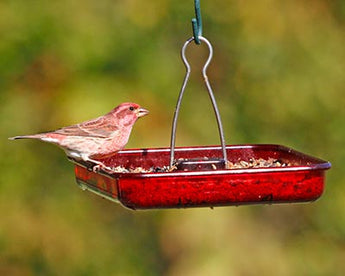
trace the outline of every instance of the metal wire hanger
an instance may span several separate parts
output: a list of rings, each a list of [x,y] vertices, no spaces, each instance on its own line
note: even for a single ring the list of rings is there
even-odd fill
[[[227,168],[227,155],[223,129],[220,114],[217,105],[207,74],[207,69],[212,59],[213,55],[213,48],[210,42],[206,38],[202,36],[202,24],[200,8],[200,0],[194,0],[196,17],[192,19],[193,37],[189,38],[184,44],[181,50],[181,56],[184,64],[186,68],[186,72],[182,86],[179,95],[174,114],[171,136],[170,155],[170,167],[174,166],[175,152],[176,130],[179,113],[182,100],[191,72],[191,68],[186,56],[185,52],[188,45],[193,41],[197,44],[201,44],[203,41],[208,47],[209,51],[209,55],[207,60],[202,69],[202,74],[215,114],[217,122],[220,139],[221,147],[222,147],[223,161]]]

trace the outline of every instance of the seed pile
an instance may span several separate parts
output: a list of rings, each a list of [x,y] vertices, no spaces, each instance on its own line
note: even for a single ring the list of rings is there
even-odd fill
[[[174,166],[171,170],[169,166],[157,167],[152,167],[148,169],[146,169],[141,167],[129,168],[125,168],[122,166],[112,167],[112,172],[117,173],[152,173],[163,172],[167,172],[175,170],[175,168]]]
[[[240,160],[237,162],[228,162],[228,167],[231,171],[231,169],[243,169],[262,168],[285,167],[291,166],[291,164],[282,161],[274,158],[270,158],[266,159],[260,158],[258,159],[252,158],[248,161]],[[148,169],[141,167],[130,168],[126,168],[122,166],[111,167],[111,173],[149,173],[172,172],[176,170],[176,168],[174,165],[171,169],[169,166],[157,167],[152,167]]]
[[[256,159],[252,158],[248,161],[244,161],[242,160],[234,163],[232,162],[228,162],[229,169],[240,169],[259,168],[265,168],[280,167],[284,167],[291,166],[291,164],[283,162],[283,161],[272,158],[268,158],[267,160],[262,158]]]

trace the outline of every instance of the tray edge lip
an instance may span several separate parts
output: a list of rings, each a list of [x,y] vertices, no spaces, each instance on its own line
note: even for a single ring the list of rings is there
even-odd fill
[[[284,167],[266,168],[244,169],[222,170],[195,171],[181,172],[165,172],[133,173],[109,173],[102,171],[97,173],[113,179],[135,179],[164,177],[177,177],[200,176],[215,176],[213,177],[228,175],[263,173],[273,173],[296,172],[303,171],[326,170],[331,168],[331,163],[321,159],[301,152],[287,146],[276,144],[237,144],[235,145],[227,145],[226,149],[265,149],[265,148],[273,150],[285,151],[297,155],[301,155],[314,161],[316,161],[309,166],[300,166]],[[125,149],[118,152],[117,154],[135,153],[152,152],[169,152],[171,148],[165,147],[159,148],[143,148]],[[207,146],[200,146],[176,147],[176,151],[185,151],[198,149],[201,150],[221,150],[221,146],[217,145],[211,145]],[[70,160],[77,166],[86,168],[86,166],[75,160]]]

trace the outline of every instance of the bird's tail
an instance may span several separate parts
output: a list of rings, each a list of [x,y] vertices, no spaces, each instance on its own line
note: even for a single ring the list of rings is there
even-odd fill
[[[33,135],[28,135],[16,136],[8,138],[9,140],[24,139],[40,139],[43,137],[39,134],[35,134]]]

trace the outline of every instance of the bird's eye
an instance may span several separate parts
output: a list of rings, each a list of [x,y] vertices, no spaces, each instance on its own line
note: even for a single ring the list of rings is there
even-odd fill
[[[132,111],[135,109],[132,105],[130,108],[129,106],[129,110]]]

